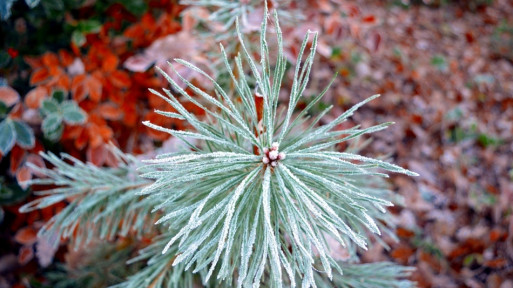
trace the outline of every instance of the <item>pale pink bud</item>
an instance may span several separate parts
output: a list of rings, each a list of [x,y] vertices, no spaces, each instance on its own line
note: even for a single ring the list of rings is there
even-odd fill
[[[273,150],[269,152],[269,159],[272,160],[276,160],[278,157],[278,151],[274,150]]]
[[[269,150],[268,148],[263,148],[263,153],[266,154],[270,151]]]
[[[269,162],[269,158],[265,156],[262,158],[262,162],[265,164],[268,164]]]
[[[276,142],[273,142],[271,146],[271,150],[278,150],[279,146],[280,145]]]
[[[272,163],[271,161],[271,166],[274,167],[276,167],[277,163],[278,162],[274,161]]]
[[[281,160],[285,159],[286,158],[286,154],[284,152],[280,152],[278,155],[278,159]]]

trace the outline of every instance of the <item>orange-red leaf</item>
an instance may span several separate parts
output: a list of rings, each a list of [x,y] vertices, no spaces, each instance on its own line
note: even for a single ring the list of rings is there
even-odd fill
[[[31,163],[36,166],[42,168],[46,168],[45,162],[44,161],[42,157],[36,154],[29,154],[26,159],[26,163]],[[36,170],[31,170],[31,173],[38,177],[46,177],[46,175],[41,173]]]
[[[254,98],[256,109],[257,115],[259,122],[262,118],[263,108],[263,97],[259,95],[255,95]]]
[[[86,74],[80,74],[73,77],[71,85],[72,85],[72,88],[77,86],[82,85],[85,80],[87,76]]]
[[[502,236],[504,233],[500,229],[496,228],[495,228],[491,230],[489,234],[489,238],[491,242],[495,242],[499,240]]]
[[[115,55],[111,53],[107,53],[103,58],[102,67],[103,71],[108,72],[113,72],[117,69],[119,61],[119,60]]]
[[[376,21],[376,17],[373,15],[367,15],[362,18],[362,21],[365,23],[374,24]]]
[[[107,149],[106,150],[105,164],[110,167],[114,167],[115,168],[119,166],[119,162],[117,157],[111,150]]]
[[[68,75],[64,73],[57,78],[55,85],[58,88],[65,91],[69,91],[70,87],[70,79]]]
[[[405,245],[404,245],[395,249],[391,252],[391,256],[399,262],[402,263],[406,263],[408,260],[410,256],[414,254],[414,250],[411,248]]]
[[[23,111],[22,106],[23,106],[22,103],[17,103],[11,110],[9,113],[9,118],[14,119],[20,119],[22,116]]]
[[[89,143],[90,147],[97,147],[103,144],[103,139],[101,135],[100,136],[99,126],[95,125],[96,124],[92,124],[87,127],[87,132],[89,137]]]
[[[86,129],[82,129],[81,133],[79,135],[75,140],[74,143],[75,147],[79,150],[82,150],[87,144],[89,139],[87,130]]]
[[[28,226],[22,228],[18,230],[15,236],[15,241],[20,244],[25,245],[30,245],[34,244],[37,240],[37,232],[32,226]]]
[[[164,100],[161,98],[152,93],[148,93],[150,92],[146,93],[149,104],[151,108],[163,110],[168,110],[170,105]]]
[[[112,103],[104,103],[100,105],[99,110],[100,115],[106,119],[111,120],[118,120],[122,117],[123,113],[120,107]]]
[[[96,147],[89,147],[86,154],[87,156],[87,160],[97,166],[102,166],[105,162],[105,160],[107,156],[107,151],[104,146],[106,145],[100,145]]]
[[[43,64],[44,65],[48,67],[59,66],[59,58],[54,53],[48,52],[44,54],[43,55],[41,59]]]
[[[8,86],[3,86],[1,87],[0,88],[0,101],[4,102],[9,107],[16,104],[20,101],[20,96],[18,92],[12,88]]]
[[[184,102],[186,103],[182,103],[185,109],[189,111],[189,112],[198,116],[202,116],[205,115],[206,112],[201,108],[195,104],[191,102]]]
[[[134,106],[129,103],[123,103],[124,119],[124,124],[128,126],[129,127],[133,127],[137,123],[138,115],[138,114]]]
[[[109,126],[103,125],[104,126],[99,126],[99,132],[101,136],[102,136],[105,141],[103,142],[108,142],[113,136],[113,132],[111,128]]]
[[[62,68],[58,66],[49,66],[48,68],[48,72],[52,78],[56,78],[63,74],[65,74]]]
[[[496,269],[498,269],[502,268],[506,266],[508,262],[506,259],[502,258],[496,258],[498,259],[489,260],[484,263],[484,266]]]
[[[74,60],[74,57],[67,51],[63,49],[62,49],[57,53],[59,54],[60,62],[61,62],[63,66],[68,66],[72,64]]]
[[[61,139],[65,140],[74,139],[78,138],[82,132],[83,128],[83,127],[76,125],[70,126],[66,125],[62,134]]]
[[[84,82],[85,82],[87,76],[85,74],[82,74],[74,76],[71,82],[71,91],[73,99],[77,102],[79,102],[86,98],[87,92],[84,86]]]
[[[117,71],[112,72],[109,78],[109,79],[115,87],[122,88],[128,88],[131,86],[131,82],[130,77],[127,72],[119,70],[115,70]]]
[[[10,171],[13,176],[18,169],[21,163],[23,162],[25,154],[25,150],[24,150],[17,145],[15,145],[11,151],[10,160]]]
[[[76,102],[80,102],[86,98],[87,93],[86,89],[84,85],[80,85],[73,88],[72,93],[73,98]]]
[[[24,58],[24,62],[28,64],[32,69],[36,69],[42,67],[42,62],[40,58],[36,57],[25,56]]]
[[[88,92],[89,96],[90,99],[98,103],[101,99],[102,93],[102,83],[96,78],[92,76],[88,76],[86,79],[85,83],[84,83]]]
[[[157,125],[168,128],[180,129],[180,127],[173,127],[173,119],[167,118],[161,115],[154,112],[149,112],[151,113],[146,114],[145,119],[147,121],[149,121],[154,124]],[[149,128],[150,127],[145,127],[145,132],[151,137],[156,140],[163,141],[169,138],[169,134],[164,132]],[[180,123],[175,123],[178,124]]]
[[[34,85],[39,84],[43,82],[47,81],[50,76],[50,75],[49,71],[45,68],[41,68],[33,72],[30,78],[30,85]]]
[[[34,257],[33,248],[32,246],[22,246],[19,251],[18,257],[18,261],[20,265],[24,265],[31,261],[33,258]]]
[[[32,174],[30,168],[26,166],[22,166],[16,173],[16,179],[21,188],[26,189],[28,186],[28,184],[23,182],[30,180],[32,178]]]

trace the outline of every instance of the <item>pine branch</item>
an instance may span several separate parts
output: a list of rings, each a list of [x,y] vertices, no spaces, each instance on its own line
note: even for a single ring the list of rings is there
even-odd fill
[[[76,247],[85,244],[94,239],[111,239],[118,235],[125,236],[130,232],[134,232],[138,235],[142,235],[151,231],[152,227],[148,225],[157,215],[151,213],[151,209],[158,203],[149,198],[142,200],[138,193],[151,182],[146,179],[141,178],[136,170],[140,162],[135,157],[124,154],[112,146],[111,149],[118,160],[119,166],[115,168],[99,168],[90,163],[84,163],[67,154],[61,154],[62,159],[51,153],[42,153],[40,154],[54,169],[43,168],[30,164],[30,168],[35,172],[46,176],[47,178],[29,180],[28,185],[42,185],[56,187],[43,191],[35,192],[35,194],[44,196],[20,207],[20,212],[26,212],[47,207],[62,201],[69,202],[67,206],[53,217],[39,232],[39,237],[45,234],[52,235],[51,239],[72,238]]]
[[[185,132],[172,130],[147,123],[152,128],[177,136],[188,136],[204,143],[189,153],[148,161],[147,166],[151,171],[141,176],[155,181],[142,192],[152,195],[157,193],[165,203],[159,206],[164,216],[156,222],[179,230],[168,241],[161,253],[174,255],[173,266],[186,265],[197,271],[208,269],[204,282],[214,279],[229,284],[235,276],[237,286],[259,285],[266,278],[273,287],[302,285],[304,287],[315,286],[316,271],[320,270],[329,278],[334,277],[333,269],[340,271],[344,268],[333,259],[324,235],[328,235],[344,246],[356,245],[365,250],[368,244],[367,230],[379,236],[384,227],[382,220],[390,224],[382,215],[392,203],[383,189],[361,182],[388,176],[383,171],[401,173],[413,176],[417,174],[390,163],[350,153],[334,151],[334,145],[386,128],[390,122],[363,129],[356,127],[342,131],[334,130],[336,126],[344,122],[361,106],[380,95],[374,96],[356,105],[326,125],[318,126],[309,123],[304,110],[293,116],[307,84],[315,54],[317,35],[310,41],[308,35],[303,42],[297,62],[288,106],[284,118],[279,117],[276,109],[282,80],[286,68],[277,16],[275,18],[279,46],[275,70],[270,65],[266,37],[268,12],[262,25],[260,62],[255,61],[244,43],[242,33],[238,33],[245,62],[249,67],[263,98],[262,119],[258,114],[246,74],[238,73],[235,77],[225,53],[224,59],[238,94],[233,100],[212,78],[208,77],[215,88],[216,97],[211,96],[182,77],[178,76],[198,98],[214,105],[217,109],[205,109],[215,122],[204,124],[180,106],[177,98],[171,91],[165,90],[168,101],[195,130]],[[195,100],[164,72],[160,71],[177,93],[198,105],[200,100]],[[175,61],[205,75],[200,69],[182,59]],[[303,64],[301,60],[307,46],[311,50]],[[239,56],[234,59],[240,68],[243,59]],[[160,92],[151,91],[160,97],[165,97]]]

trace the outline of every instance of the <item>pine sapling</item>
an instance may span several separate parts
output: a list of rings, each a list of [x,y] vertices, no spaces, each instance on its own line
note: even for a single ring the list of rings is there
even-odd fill
[[[120,220],[134,230],[145,230],[157,223],[151,245],[141,251],[133,261],[146,260],[148,265],[118,287],[191,287],[196,278],[206,286],[271,287],[412,287],[413,283],[400,279],[408,276],[411,269],[388,263],[358,264],[357,249],[367,249],[370,240],[369,232],[379,236],[383,231],[393,234],[387,227],[390,222],[385,210],[394,204],[393,193],[382,185],[387,171],[414,176],[418,174],[385,161],[362,156],[349,151],[340,152],[335,149],[336,145],[385,128],[392,123],[385,123],[366,128],[356,127],[337,130],[359,107],[379,96],[375,95],[357,104],[327,124],[320,125],[320,120],[331,110],[332,105],[317,115],[309,115],[310,110],[325,95],[329,85],[301,110],[297,109],[309,79],[316,51],[317,34],[309,32],[300,46],[287,104],[282,107],[279,99],[287,65],[278,18],[274,13],[274,27],[278,48],[275,61],[271,61],[267,42],[268,16],[266,10],[260,31],[260,60],[256,62],[246,45],[237,23],[237,32],[242,53],[230,61],[221,45],[223,60],[234,89],[225,89],[214,79],[193,64],[181,59],[175,61],[205,76],[215,88],[212,95],[202,90],[175,71],[178,77],[187,87],[187,91],[161,69],[157,68],[170,83],[172,89],[150,90],[169,104],[175,112],[157,111],[162,115],[188,122],[192,130],[180,131],[145,122],[147,126],[169,134],[183,141],[185,149],[160,155],[139,167],[129,183],[122,178],[132,174],[100,174],[107,168],[93,168],[75,160],[75,168],[61,165],[55,156],[47,156],[56,166],[55,170],[46,170],[51,183],[65,187],[47,191],[48,196],[24,207],[24,211],[47,206],[67,198],[58,194],[83,195],[80,201],[71,201],[74,211],[61,212],[49,226],[56,231],[66,231],[65,236],[73,237],[72,229],[99,229],[99,233],[85,233],[90,237],[103,237],[121,232],[115,224],[104,227],[97,217],[104,217],[105,221]],[[184,108],[183,101],[189,101],[205,111],[206,115],[202,120]],[[332,251],[332,243],[343,246],[350,256],[346,262],[336,258]],[[92,184],[82,184],[81,169],[102,175]],[[104,197],[105,201],[94,201],[95,197]],[[255,102],[255,92],[262,98]]]

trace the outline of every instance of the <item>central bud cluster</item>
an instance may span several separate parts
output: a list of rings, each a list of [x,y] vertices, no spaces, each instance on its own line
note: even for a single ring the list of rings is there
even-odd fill
[[[283,160],[286,156],[284,152],[279,152],[279,145],[277,142],[273,142],[271,146],[271,148],[264,148],[263,151],[263,155],[262,162],[265,164],[271,165],[272,167],[276,167],[276,164],[277,166],[279,160]]]

